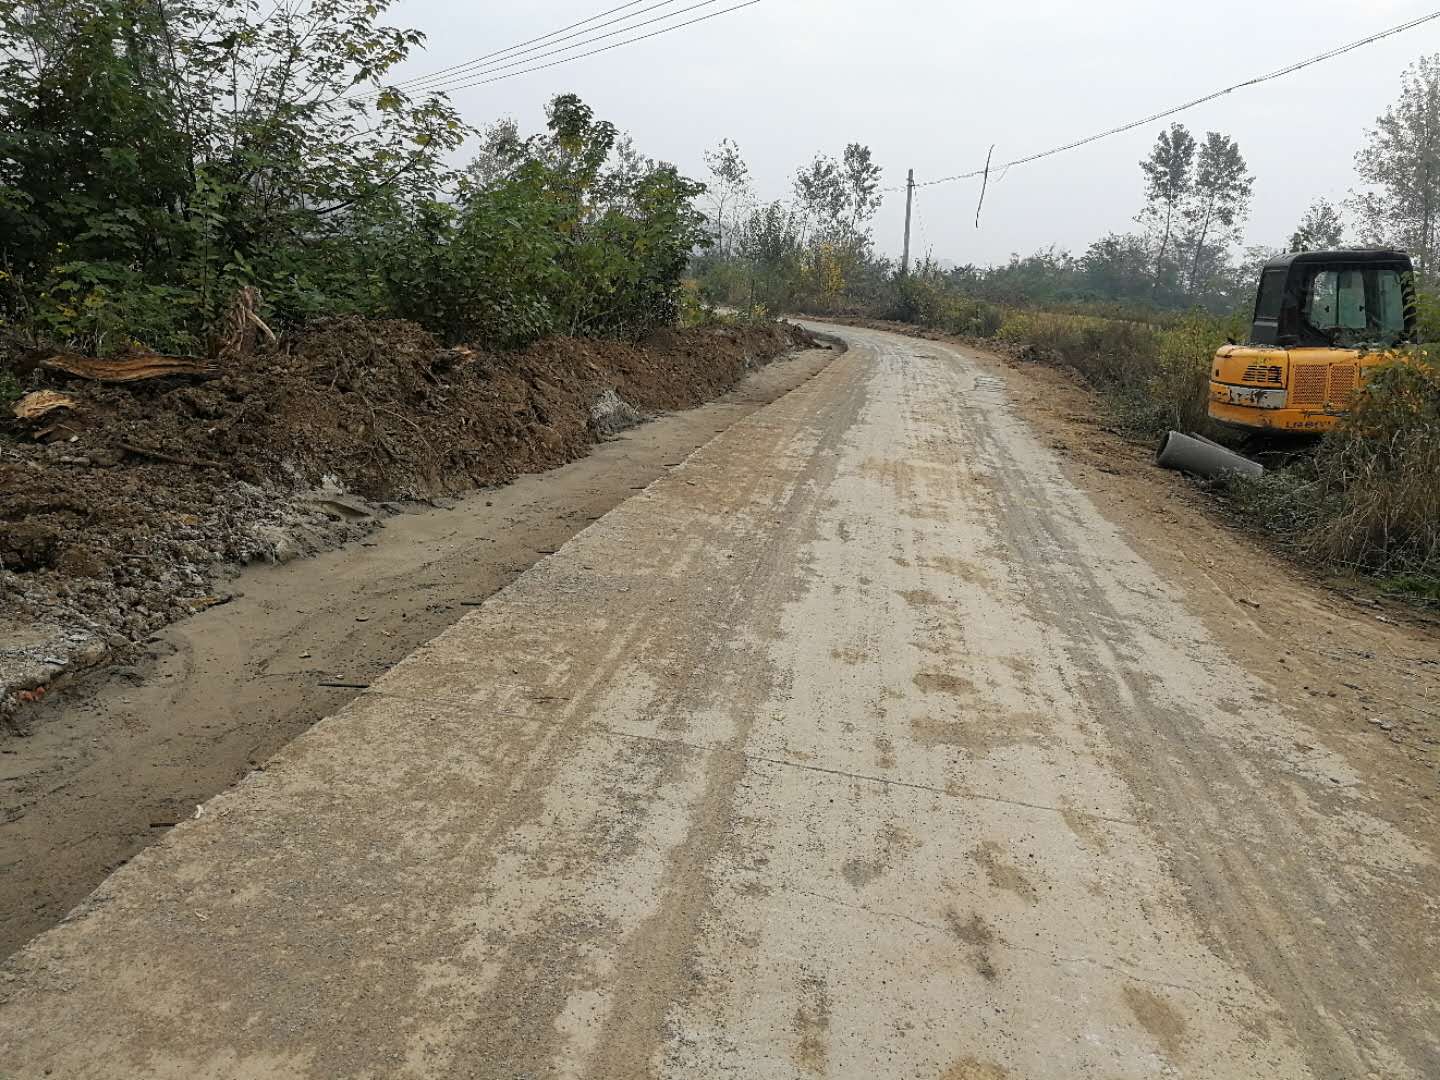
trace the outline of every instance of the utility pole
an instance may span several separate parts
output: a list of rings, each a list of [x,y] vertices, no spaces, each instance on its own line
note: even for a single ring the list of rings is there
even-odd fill
[[[911,223],[914,185],[913,167],[907,173],[905,222],[902,261],[900,273],[902,277],[908,274],[910,251]]]

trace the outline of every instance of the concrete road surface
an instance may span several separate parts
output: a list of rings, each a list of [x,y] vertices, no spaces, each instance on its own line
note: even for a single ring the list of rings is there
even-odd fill
[[[123,1078],[919,1078],[931,1080],[1440,1077],[1433,854],[1370,814],[1354,767],[1306,738],[1305,717],[1283,708],[1096,511],[1007,405],[1006,386],[988,367],[940,345],[846,328],[852,350],[800,389],[738,424],[530,571],[111,878],[69,921],[38,939],[0,973],[0,1075]]]

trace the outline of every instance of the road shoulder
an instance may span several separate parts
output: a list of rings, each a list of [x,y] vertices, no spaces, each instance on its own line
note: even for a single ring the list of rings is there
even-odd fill
[[[1227,525],[1217,501],[1180,474],[1156,468],[1148,449],[1107,429],[1098,396],[1066,372],[966,347],[964,351],[1009,380],[1017,412],[1056,454],[1065,473],[1155,568],[1185,590],[1190,606],[1215,637],[1285,699],[1303,707],[1326,737],[1363,765],[1391,813],[1440,845],[1440,631],[1432,619],[1401,602],[1383,604],[1336,581],[1305,573],[1257,539]]]

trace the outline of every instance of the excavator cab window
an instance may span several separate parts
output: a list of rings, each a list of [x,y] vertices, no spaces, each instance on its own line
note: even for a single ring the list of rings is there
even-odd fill
[[[1255,319],[1278,323],[1280,316],[1288,272],[1284,269],[1274,269],[1263,272],[1255,313]]]
[[[1393,331],[1396,344],[1409,336],[1409,330],[1406,324],[1405,303],[1406,282],[1399,271],[1387,271],[1377,275],[1377,285],[1379,301],[1379,317],[1383,333],[1387,334]]]
[[[1401,271],[1386,267],[1367,266],[1363,267],[1316,269],[1305,290],[1301,316],[1307,327],[1335,346],[1355,346],[1363,343],[1396,344],[1406,337]]]
[[[1389,348],[1413,337],[1415,326],[1413,268],[1410,258],[1402,251],[1383,249],[1349,249],[1291,253],[1271,259],[1261,271],[1249,341],[1254,345],[1287,348]]]

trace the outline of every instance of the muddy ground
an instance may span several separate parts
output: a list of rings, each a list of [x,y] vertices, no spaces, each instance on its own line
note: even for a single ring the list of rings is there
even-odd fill
[[[24,728],[29,701],[82,668],[131,658],[150,635],[171,622],[229,599],[224,578],[236,565],[287,560],[360,538],[402,503],[456,495],[575,460],[601,439],[651,414],[712,400],[756,366],[809,341],[796,327],[721,327],[659,332],[637,345],[556,338],[512,354],[444,347],[412,323],[344,318],[325,321],[273,348],[225,361],[214,378],[161,378],[115,387],[38,369],[21,358],[11,362],[26,389],[54,388],[77,400],[74,408],[29,425],[8,418],[0,427],[0,722]]]

